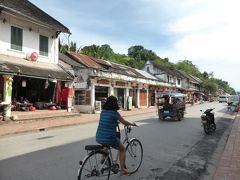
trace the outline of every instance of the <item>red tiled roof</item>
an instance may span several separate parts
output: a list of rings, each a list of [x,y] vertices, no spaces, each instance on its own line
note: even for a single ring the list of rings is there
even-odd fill
[[[101,59],[93,58],[95,57],[89,57],[97,63],[105,66],[112,67],[112,63],[109,62],[109,61]]]
[[[100,65],[90,58],[89,56],[81,54],[74,52],[68,52],[69,55],[76,60],[82,64],[86,66],[91,68],[100,69],[102,68],[101,65]]]
[[[68,52],[69,55],[76,60],[85,66],[91,68],[100,69],[104,71],[113,72],[126,75],[129,76],[137,77],[141,78],[145,78],[143,75],[133,68],[123,65],[107,61],[107,60],[100,59],[77,53],[73,52]]]

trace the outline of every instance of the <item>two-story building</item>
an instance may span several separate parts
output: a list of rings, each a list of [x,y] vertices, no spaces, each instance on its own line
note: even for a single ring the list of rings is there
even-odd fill
[[[171,87],[166,89],[167,88],[163,88],[162,91],[179,91],[182,87],[183,76],[177,70],[173,68],[164,67],[152,61],[147,61],[143,68],[141,69],[151,74],[159,79],[160,81],[165,82],[171,84]]]
[[[186,95],[186,102],[191,102],[189,101],[193,100],[197,102],[203,98],[204,94],[200,88],[202,87],[200,85],[202,81],[198,78],[192,75],[190,75],[182,71],[169,67],[164,67],[152,61],[147,61],[147,62],[143,68],[143,70],[148,72],[164,82],[171,83],[172,87],[167,89],[163,89],[163,91],[177,91],[182,93]]]
[[[4,108],[4,116],[10,117],[11,113],[11,106],[19,105],[21,109],[21,104],[24,99],[32,105],[36,102],[52,102],[56,103],[56,94],[59,88],[68,88],[73,77],[58,65],[59,57],[59,35],[61,32],[70,34],[69,29],[27,0],[19,0],[15,1],[9,0],[0,1],[0,81],[0,98],[1,108]],[[58,97],[58,101],[67,101],[68,96]]]
[[[200,86],[200,85],[202,81],[198,78],[194,76],[188,74],[183,71],[178,70],[182,75],[184,77],[182,83],[182,90],[181,92],[187,95],[186,100],[189,104],[190,102],[190,101],[197,98],[200,99],[201,96],[204,95],[201,91]]]

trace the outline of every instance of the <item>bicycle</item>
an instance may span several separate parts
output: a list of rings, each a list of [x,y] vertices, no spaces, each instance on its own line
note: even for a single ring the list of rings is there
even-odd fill
[[[84,160],[79,162],[80,166],[78,170],[78,180],[89,179],[109,179],[111,174],[116,174],[119,172],[120,168],[118,161],[118,153],[117,151],[116,159],[113,158],[113,154],[112,150],[113,148],[108,145],[86,145],[85,148],[88,154],[84,159]],[[134,138],[130,138],[130,135],[132,128],[131,126],[124,126],[125,136],[125,138],[123,142],[124,146],[126,143],[126,168],[128,169],[129,175],[135,173],[139,168],[142,162],[143,156],[143,148],[141,143],[138,139]]]

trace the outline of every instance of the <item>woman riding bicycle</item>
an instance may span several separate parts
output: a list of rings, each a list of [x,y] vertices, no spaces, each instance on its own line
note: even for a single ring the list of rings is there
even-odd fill
[[[114,148],[118,149],[119,153],[119,157],[120,165],[121,171],[120,169],[121,174],[128,174],[128,172],[125,165],[126,156],[125,152],[125,148],[121,141],[120,142],[120,138],[117,134],[118,121],[127,126],[132,125],[130,126],[135,126],[137,125],[133,122],[129,122],[127,121],[117,112],[119,109],[117,98],[113,96],[109,96],[103,106],[103,110],[101,111],[99,123],[96,134],[96,140],[99,144],[108,145],[109,145]]]

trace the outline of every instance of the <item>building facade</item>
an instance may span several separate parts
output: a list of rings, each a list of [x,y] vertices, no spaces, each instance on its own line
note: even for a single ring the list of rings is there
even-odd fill
[[[113,95],[117,97],[119,102],[120,108],[126,110],[130,110],[133,108],[145,108],[155,105],[156,92],[163,88],[168,88],[172,86],[167,83],[161,82],[155,77],[144,71],[139,70],[122,65],[111,62],[106,60],[98,59],[81,54],[73,52],[68,52],[67,54],[69,58],[71,58],[74,63],[72,63],[65,61],[65,63],[72,64],[72,68],[74,69],[74,85],[75,95],[74,93],[75,100],[75,104],[74,108],[81,112],[100,112],[103,104],[108,96]],[[76,61],[81,65],[75,65]]]
[[[58,64],[59,58],[59,35],[61,32],[66,33],[70,33],[69,29],[31,3],[29,0],[16,1],[6,0],[0,2],[0,65],[0,100],[2,112],[4,109],[4,117],[10,117],[13,106],[21,106],[13,108],[29,109],[27,108],[22,108],[22,99],[27,100],[33,107],[35,102],[52,102],[56,103],[56,92],[60,89],[57,87],[69,87],[71,81],[73,77],[62,69]]]

